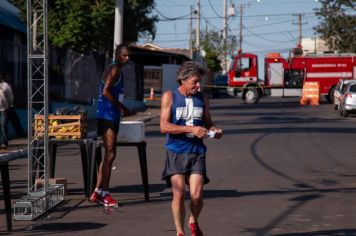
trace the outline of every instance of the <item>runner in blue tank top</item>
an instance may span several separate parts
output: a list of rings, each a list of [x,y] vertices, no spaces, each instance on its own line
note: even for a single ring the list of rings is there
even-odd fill
[[[182,95],[178,89],[173,89],[172,92],[173,97],[173,101],[171,107],[172,116],[171,123],[176,125],[185,126],[204,126],[203,119],[203,111],[205,106],[204,99],[203,95],[199,92],[192,96],[188,97]],[[172,134],[168,133],[167,137],[167,142],[165,146],[167,149],[175,153],[206,153],[206,148],[202,139],[195,136],[191,133],[185,134]]]
[[[187,184],[189,189],[191,202],[190,207],[190,215],[188,223],[192,236],[203,236],[202,232],[198,224],[198,218],[203,206],[203,185],[209,181],[206,175],[206,167],[205,158],[206,148],[202,140],[209,135],[218,139],[222,137],[222,130],[214,126],[210,114],[208,99],[199,92],[201,78],[205,73],[204,69],[194,62],[189,61],[182,64],[179,68],[177,74],[177,81],[180,86],[176,89],[165,92],[162,97],[160,124],[160,129],[162,133],[167,134],[167,141],[165,146],[167,150],[165,166],[162,177],[172,189],[173,194],[172,207],[172,211],[177,235],[181,236],[184,235],[184,211],[185,185]]]
[[[118,130],[122,111],[124,116],[132,114],[122,102],[119,98],[120,98],[123,93],[123,76],[121,69],[128,61],[130,52],[128,47],[124,45],[118,45],[115,51],[115,63],[108,65],[105,69],[100,83],[99,90],[97,114],[97,133],[102,137],[105,150],[105,154],[97,174],[97,180],[96,187],[90,198],[91,202],[97,202],[110,207],[118,205],[109,192],[109,183],[112,165],[116,155],[116,147]]]
[[[98,102],[97,113],[96,112],[97,118],[109,120],[114,122],[115,123],[119,124],[121,116],[121,110],[117,108],[114,104],[110,102],[108,98],[103,94],[106,82],[102,79],[99,88]],[[123,79],[123,75],[121,71],[118,80],[111,86],[110,90],[110,94],[115,98],[119,98],[119,96],[123,94],[123,85],[124,87]],[[112,63],[111,67],[115,66],[116,63]]]

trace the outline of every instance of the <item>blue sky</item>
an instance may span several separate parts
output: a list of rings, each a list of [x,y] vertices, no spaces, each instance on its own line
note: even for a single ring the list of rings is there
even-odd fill
[[[298,38],[297,14],[303,13],[303,24],[302,29],[303,37],[315,37],[313,27],[318,24],[318,19],[314,14],[313,8],[320,8],[320,3],[315,0],[245,0],[238,1],[234,0],[227,0],[228,6],[235,5],[235,17],[228,17],[229,29],[228,33],[235,35],[238,39],[239,33],[239,3],[243,4],[244,8],[243,21],[243,51],[259,54],[265,54],[272,51],[286,52],[290,49],[295,46]],[[189,43],[189,18],[190,6],[196,7],[196,0],[156,0],[156,8],[160,13],[159,17],[163,20],[157,24],[157,33],[156,38],[153,43],[163,47],[184,48],[188,48]],[[205,26],[207,21],[208,30],[222,30],[223,20],[218,15],[223,16],[223,6],[224,0],[206,0],[200,0],[202,17],[201,24],[201,30],[205,30]],[[164,20],[164,17],[171,18],[175,18],[185,16],[185,19],[173,20]],[[192,25],[195,29],[195,18]],[[142,39],[140,43],[145,42]]]

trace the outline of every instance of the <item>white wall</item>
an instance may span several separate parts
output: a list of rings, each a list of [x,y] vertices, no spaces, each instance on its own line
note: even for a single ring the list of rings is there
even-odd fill
[[[303,38],[302,41],[302,45],[304,53],[318,53],[331,50],[326,46],[326,45],[325,41],[317,37],[314,37],[310,38]]]

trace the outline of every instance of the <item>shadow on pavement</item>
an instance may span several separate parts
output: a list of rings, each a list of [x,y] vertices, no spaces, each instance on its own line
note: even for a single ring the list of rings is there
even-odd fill
[[[88,222],[75,222],[71,223],[47,223],[38,225],[34,225],[26,229],[27,230],[31,231],[31,235],[45,235],[57,233],[62,233],[67,232],[65,233],[87,230],[95,230],[101,228],[105,226],[105,224],[96,223]]]
[[[355,236],[356,234],[356,229],[337,229],[335,230],[328,230],[320,231],[308,232],[296,233],[278,234],[274,234],[270,236],[302,236],[300,235],[307,236]]]

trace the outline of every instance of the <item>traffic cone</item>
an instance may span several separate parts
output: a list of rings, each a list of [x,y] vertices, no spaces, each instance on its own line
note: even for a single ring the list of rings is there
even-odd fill
[[[154,89],[155,88],[151,87],[150,92],[150,98],[149,96],[150,100],[154,100]]]

